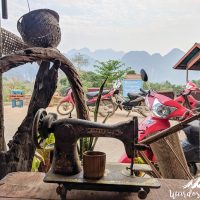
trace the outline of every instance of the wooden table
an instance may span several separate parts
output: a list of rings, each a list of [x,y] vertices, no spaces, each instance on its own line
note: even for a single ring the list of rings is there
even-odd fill
[[[27,200],[42,199],[46,200],[47,199],[51,199],[58,200],[59,196],[56,193],[57,184],[46,183],[42,182],[45,175],[44,173],[30,172],[15,172],[7,175],[4,179],[0,180],[0,200],[19,200],[23,199]],[[137,200],[138,198],[136,193],[125,193],[113,192],[91,191],[85,191],[73,190],[68,193],[68,199],[73,200],[108,200],[112,199],[117,200]],[[147,200],[169,200],[173,199],[170,195],[170,190],[172,196],[172,192],[184,192],[186,193],[190,190],[183,189],[183,186],[187,184],[190,181],[186,180],[164,179],[159,179],[161,185],[161,189],[151,189],[151,191],[146,199]],[[197,196],[183,198],[185,197],[181,196],[176,198],[174,200],[182,200],[186,199],[191,200],[196,200]],[[200,198],[200,189],[193,189],[193,192],[198,192]]]
[[[83,174],[83,170],[79,173],[74,175],[68,176],[61,175],[53,173],[52,169],[47,173],[44,179],[44,182],[49,183],[55,183],[59,184],[58,191],[58,195],[59,194],[62,200],[66,200],[68,197],[68,191],[75,190],[87,190],[100,191],[104,192],[106,191],[119,192],[123,193],[126,192],[133,193],[137,193],[141,199],[145,199],[148,195],[151,189],[156,189],[160,188],[160,182],[156,178],[148,177],[130,176],[130,170],[125,169],[130,166],[128,164],[112,163],[107,163],[104,175],[102,178],[97,180],[85,179]],[[146,164],[134,164],[132,169],[136,172],[142,171],[143,172],[153,172],[150,166]]]

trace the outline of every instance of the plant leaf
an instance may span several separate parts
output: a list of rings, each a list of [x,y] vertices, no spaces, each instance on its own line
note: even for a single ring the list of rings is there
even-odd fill
[[[94,122],[97,122],[97,119],[99,107],[100,103],[103,90],[105,84],[108,78],[108,76],[104,81],[100,88],[98,96],[96,103],[94,114]]]

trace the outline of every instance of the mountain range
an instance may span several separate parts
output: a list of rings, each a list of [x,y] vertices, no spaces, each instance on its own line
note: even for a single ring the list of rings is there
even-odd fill
[[[78,50],[73,49],[63,54],[72,60],[76,54],[80,54],[89,61],[87,65],[81,67],[81,70],[90,71],[94,71],[94,65],[97,61],[118,60],[125,64],[126,67],[130,67],[138,73],[139,73],[140,69],[142,68],[146,70],[149,76],[149,82],[160,82],[169,81],[175,84],[185,84],[186,71],[182,70],[174,70],[173,67],[178,61],[185,53],[182,50],[175,48],[165,55],[162,55],[158,53],[152,54],[147,53],[149,52],[143,51],[128,51],[130,52],[117,51],[110,49],[101,49],[93,51],[87,48],[83,48]],[[24,80],[33,81],[37,72],[38,68],[37,64],[26,64],[26,65],[18,67],[7,72],[3,75],[9,78],[12,77],[16,77]],[[200,79],[198,72],[189,72],[189,80],[195,80]]]

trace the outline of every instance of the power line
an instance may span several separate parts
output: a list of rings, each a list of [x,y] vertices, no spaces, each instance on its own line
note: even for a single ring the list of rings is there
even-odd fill
[[[27,3],[29,11],[30,13],[30,7],[29,0],[27,0]]]

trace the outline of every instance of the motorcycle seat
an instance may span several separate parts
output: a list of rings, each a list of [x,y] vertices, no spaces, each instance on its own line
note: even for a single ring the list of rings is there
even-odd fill
[[[137,98],[136,99],[123,102],[122,104],[126,106],[130,106],[133,107],[141,105],[139,103],[142,101],[144,101],[144,97],[141,97],[141,96]]]
[[[100,91],[95,91],[97,92],[87,92],[86,95],[88,99],[98,96],[99,92]],[[109,90],[103,90],[102,95],[108,94],[109,92]]]
[[[181,141],[181,145],[187,161],[188,163],[191,162],[200,162],[200,158],[199,156],[200,150],[200,146],[198,145],[192,145],[187,139],[183,139],[185,140]]]
[[[200,101],[197,101],[196,105],[196,109],[195,110],[199,112],[200,110]]]
[[[200,127],[196,125],[191,125],[183,129],[184,133],[185,133],[188,140],[192,145],[199,145],[200,147]]]
[[[134,100],[142,95],[135,93],[129,93],[127,94],[129,98],[129,99]]]

